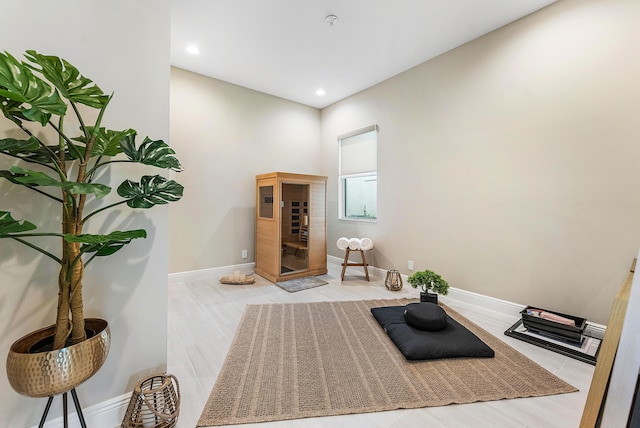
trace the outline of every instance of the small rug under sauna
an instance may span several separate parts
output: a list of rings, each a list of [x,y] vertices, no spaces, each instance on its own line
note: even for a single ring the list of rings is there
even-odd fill
[[[276,282],[276,285],[285,290],[289,292],[296,292],[317,287],[328,284],[328,282],[313,276],[309,276],[290,280],[286,281]]]
[[[549,395],[573,392],[578,390],[451,309],[444,307],[449,315],[474,333],[495,351],[495,358],[472,359],[466,358],[407,362],[370,313],[370,307],[403,305],[416,300],[398,299],[361,301],[247,305],[225,361],[198,423],[200,427],[382,411]]]

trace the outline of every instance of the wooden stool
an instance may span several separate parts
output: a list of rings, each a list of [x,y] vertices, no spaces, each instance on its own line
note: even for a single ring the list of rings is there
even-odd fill
[[[344,280],[345,271],[348,266],[360,266],[364,267],[365,276],[367,281],[370,281],[367,267],[368,265],[365,257],[364,250],[351,250],[347,247],[343,264],[341,276],[341,280]],[[350,251],[359,251],[362,259],[362,263],[350,263],[349,261]]]

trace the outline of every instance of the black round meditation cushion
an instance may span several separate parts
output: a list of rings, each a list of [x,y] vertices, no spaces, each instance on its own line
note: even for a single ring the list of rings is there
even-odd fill
[[[427,331],[436,331],[444,329],[447,325],[447,316],[445,311],[441,307],[436,304],[428,302],[423,302],[419,303],[411,303],[406,305],[404,313],[405,320],[408,325],[417,329]]]

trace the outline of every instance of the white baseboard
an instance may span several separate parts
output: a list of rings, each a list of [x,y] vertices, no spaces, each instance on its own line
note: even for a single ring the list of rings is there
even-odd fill
[[[450,287],[447,296],[442,300],[450,299],[459,301],[463,303],[478,306],[501,314],[510,315],[518,314],[526,305],[512,302],[452,287]],[[607,326],[587,321],[586,329],[590,335],[601,338],[603,337]],[[385,279],[386,277],[386,270],[370,266],[369,265],[368,270],[370,275]],[[327,256],[328,262],[333,264],[342,265],[343,259],[333,256]],[[408,283],[407,279],[407,275],[401,274],[404,283]]]
[[[131,393],[127,393],[83,409],[82,410],[87,427],[96,428],[113,428],[120,427],[131,397]],[[75,409],[72,398],[68,394],[68,410],[74,412],[69,414],[69,426],[80,426],[80,422]],[[64,428],[64,419],[61,415],[60,417],[46,421],[45,426],[48,428]],[[62,406],[62,396],[55,396],[51,407]]]
[[[506,314],[513,314],[518,312],[527,305],[522,305],[471,292],[451,287],[449,288],[449,294],[445,297],[466,303],[483,307],[490,310]],[[371,266],[368,266],[369,274],[381,278],[386,278],[386,270]],[[333,256],[328,256],[327,261],[333,264],[342,265],[343,259]],[[408,284],[408,275],[401,274],[404,283]]]
[[[378,278],[385,279],[387,270],[382,269],[372,266],[368,265],[368,269],[369,275]],[[327,263],[335,264],[341,266],[344,260],[341,258],[329,255],[328,254],[327,259]],[[352,267],[351,269],[360,269],[359,274],[364,272],[362,267]],[[345,273],[345,275],[349,273],[350,270]]]
[[[217,278],[231,274],[237,270],[244,274],[248,274],[254,271],[255,266],[255,262],[243,264],[211,268],[191,271],[172,273],[168,274],[168,283],[170,284],[174,283]]]
[[[512,302],[460,289],[454,287],[450,287],[449,292],[445,299],[450,298],[464,303],[483,307],[483,308],[503,314],[510,315],[516,314],[522,310],[527,305]],[[232,273],[236,270],[246,274],[254,271],[255,263],[250,263],[184,272],[169,274],[169,283],[218,278]],[[587,327],[589,334],[598,337],[603,337],[607,326],[587,321]],[[387,270],[372,266],[368,266],[369,275],[376,278],[385,279]],[[327,262],[336,265],[341,266],[343,262],[343,258],[327,255]],[[407,283],[407,275],[402,274],[403,282]]]

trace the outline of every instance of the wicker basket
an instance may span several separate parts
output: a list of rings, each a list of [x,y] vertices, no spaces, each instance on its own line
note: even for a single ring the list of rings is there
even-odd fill
[[[134,390],[121,426],[123,428],[146,428],[150,427],[165,428],[170,428],[176,426],[179,413],[180,401],[180,393],[178,381],[176,377],[170,374],[157,374],[145,379],[138,384]]]

